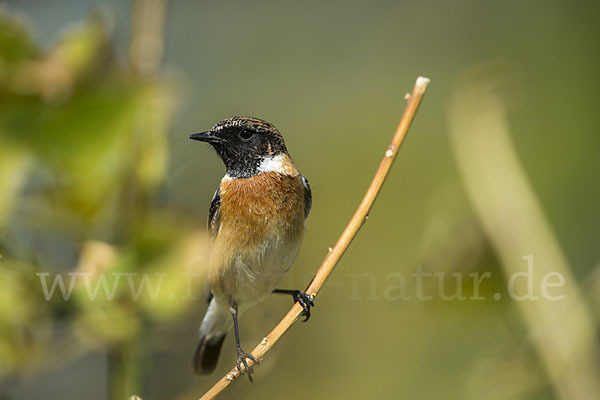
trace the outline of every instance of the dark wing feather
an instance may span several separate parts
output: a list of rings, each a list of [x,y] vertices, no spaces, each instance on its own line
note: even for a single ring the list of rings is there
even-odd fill
[[[304,188],[304,207],[305,219],[309,216],[312,204],[312,193],[311,188],[307,179],[303,176],[301,176],[301,178]]]
[[[218,232],[220,223],[219,212],[221,202],[220,191],[220,187],[218,187],[214,194],[210,207],[209,211],[208,226],[209,232],[211,239],[215,238]]]

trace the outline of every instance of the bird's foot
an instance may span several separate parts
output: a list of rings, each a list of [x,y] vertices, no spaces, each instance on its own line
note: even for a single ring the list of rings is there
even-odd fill
[[[309,319],[311,314],[310,311],[310,307],[314,307],[314,298],[310,295],[303,291],[298,290],[292,295],[295,302],[297,302],[302,306],[303,310],[302,314],[306,318],[302,321],[305,322]]]
[[[247,359],[251,360],[255,364],[260,364],[259,360],[250,353],[245,353],[241,348],[236,349],[238,354],[236,365],[237,365],[237,369],[240,375],[244,375],[246,372],[250,382],[253,382],[252,374],[253,372],[253,368],[248,366]]]
[[[302,321],[305,322],[309,319],[311,314],[310,311],[310,307],[314,307],[314,297],[310,295],[303,291],[297,290],[274,289],[273,293],[287,294],[292,296],[295,302],[297,302],[302,306],[303,310],[302,314],[306,318]]]

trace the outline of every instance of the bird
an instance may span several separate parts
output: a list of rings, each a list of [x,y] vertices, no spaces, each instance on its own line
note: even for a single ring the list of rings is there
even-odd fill
[[[308,180],[298,170],[288,152],[282,135],[274,125],[262,119],[251,117],[240,116],[221,120],[208,131],[189,135],[190,139],[207,143],[214,149],[225,165],[226,172],[215,192],[210,205],[208,218],[209,244],[207,281],[209,286],[208,307],[199,329],[200,339],[193,356],[192,371],[198,375],[209,375],[216,367],[223,342],[229,330],[233,327],[235,336],[237,357],[236,366],[240,375],[246,374],[252,383],[252,369],[248,367],[248,359],[257,365],[260,361],[250,353],[243,351],[240,341],[238,318],[249,308],[263,301],[272,293],[288,294],[303,307],[304,322],[310,317],[310,308],[315,305],[313,297],[304,291],[277,289],[278,283],[290,269],[300,251],[305,229],[305,221],[308,217],[312,206],[312,192]]]

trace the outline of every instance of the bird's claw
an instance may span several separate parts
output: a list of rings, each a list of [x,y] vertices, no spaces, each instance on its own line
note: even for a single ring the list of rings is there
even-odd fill
[[[246,359],[250,359],[254,364],[258,364],[261,362],[257,358],[250,353],[246,353],[240,348],[238,348],[238,356],[236,364],[237,365],[237,369],[240,375],[244,375],[245,371],[251,383],[253,381],[252,375],[253,371],[253,367],[248,366]]]
[[[314,307],[314,298],[310,295],[303,291],[297,291],[293,296],[295,302],[298,302],[302,306],[303,310],[303,314],[306,318],[302,321],[305,322],[309,319],[311,314],[310,311],[310,307]]]

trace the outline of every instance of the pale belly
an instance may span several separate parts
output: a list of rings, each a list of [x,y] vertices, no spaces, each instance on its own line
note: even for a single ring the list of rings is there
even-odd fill
[[[252,251],[239,248],[235,250],[222,248],[217,251],[221,254],[225,253],[231,255],[225,259],[221,257],[212,264],[209,273],[209,278],[212,289],[216,297],[221,297],[226,301],[232,301],[238,305],[240,312],[262,301],[269,295],[293,264],[300,250],[302,239],[302,234],[292,239],[286,239],[271,237],[265,239]],[[225,242],[221,246],[228,246]]]

